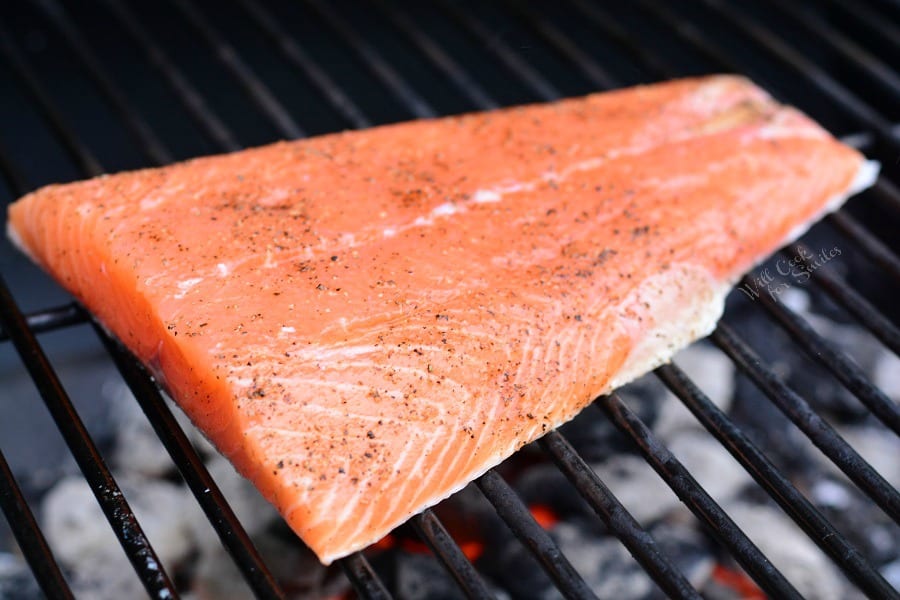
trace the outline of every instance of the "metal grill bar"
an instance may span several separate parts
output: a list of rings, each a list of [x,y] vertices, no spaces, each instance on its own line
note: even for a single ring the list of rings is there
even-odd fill
[[[30,330],[36,333],[51,331],[72,325],[88,322],[88,318],[81,307],[74,303],[66,305],[34,312],[26,315],[26,321]],[[0,327],[0,341],[5,341],[10,338],[4,329]]]
[[[851,239],[871,258],[884,270],[897,281],[900,281],[900,259],[882,242],[865,229],[863,225],[844,212],[837,212],[829,216],[827,220],[838,228],[841,232]]]
[[[756,384],[791,421],[862,490],[871,498],[896,522],[900,522],[900,494],[888,483],[823,419],[797,394],[791,389],[773,372],[764,366],[761,360],[751,348],[736,335],[728,325],[721,323],[709,338],[732,359],[742,372],[749,376]]]
[[[556,27],[523,4],[508,0],[504,0],[505,5],[564,57],[570,60],[588,81],[599,88],[608,89],[619,87],[608,71],[583,51]]]
[[[789,16],[795,24],[799,25],[834,49],[846,59],[853,63],[855,68],[868,74],[871,80],[881,87],[884,91],[892,96],[896,101],[900,101],[900,76],[886,64],[874,55],[830,25],[823,19],[812,11],[804,10],[789,2],[784,3],[770,0],[768,4],[776,10]]]
[[[8,153],[3,146],[0,146],[0,173],[6,181],[9,188],[15,192],[15,190],[24,190],[26,187],[25,181],[14,167]],[[0,29],[0,39],[5,37],[4,32]]]
[[[437,112],[430,104],[408,85],[400,75],[381,55],[376,49],[369,44],[340,17],[327,2],[320,0],[307,0],[306,3],[313,8],[316,12],[354,51],[361,61],[401,103],[409,109],[416,118],[428,118],[437,116]]]
[[[306,51],[281,29],[276,20],[258,3],[251,0],[236,0],[268,37],[274,41],[285,58],[301,70],[323,95],[330,104],[334,108],[355,128],[363,128],[371,126],[371,121],[367,118],[356,104],[306,52]]]
[[[658,55],[649,51],[648,49],[634,41],[634,36],[628,33],[626,29],[618,24],[616,18],[608,12],[598,3],[590,3],[585,0],[567,0],[574,7],[596,28],[603,32],[604,36],[612,39],[640,61],[650,71],[657,76],[664,77],[673,77],[678,72]]]
[[[477,40],[502,63],[531,89],[538,98],[547,101],[553,100],[561,97],[561,93],[545,78],[525,61],[497,36],[467,11],[459,7],[457,3],[450,0],[437,0],[437,5]]]
[[[900,190],[891,181],[882,178],[879,182],[880,185],[872,188],[871,192],[883,205],[893,210],[896,214],[900,214]],[[894,129],[897,135],[900,136],[900,126],[896,126]]]
[[[884,579],[860,554],[789,481],[717,406],[673,363],[656,369],[655,374],[683,403],[706,429],[721,443],[755,480],[810,537],[863,591],[874,597],[893,598],[898,594]]]
[[[495,470],[490,470],[476,481],[478,487],[517,538],[529,549],[566,598],[576,599],[596,598],[596,596],[561,551],[549,535],[535,520],[520,498]]]
[[[770,562],[755,545],[696,481],[668,449],[658,441],[649,429],[614,392],[595,401],[618,429],[631,438],[648,462],[693,514],[710,528],[752,578],[764,591],[778,598],[802,598],[798,592]]]
[[[673,598],[700,598],[699,594],[665,556],[661,554],[653,537],[646,532],[563,436],[556,431],[552,431],[542,438],[539,443],[582,496],[591,506],[613,534],[621,541],[651,577],[667,595]]]
[[[284,596],[250,539],[200,458],[165,403],[157,387],[147,373],[119,343],[111,339],[96,323],[94,329],[152,426],[156,434],[168,452],[225,547],[244,576],[248,584],[257,597],[263,599],[280,599]]]
[[[88,482],[127,556],[148,592],[155,598],[173,598],[177,595],[174,587],[136,519],[121,491],[104,462],[51,365],[6,286],[5,282],[0,277],[0,319],[77,463]]]
[[[422,53],[448,77],[468,98],[472,104],[484,110],[495,109],[500,105],[460,67],[458,63],[439,46],[427,36],[420,32],[412,21],[392,3],[380,0],[373,3],[387,15],[394,25],[404,33]]]
[[[851,314],[888,348],[896,354],[900,355],[900,329],[865,298],[857,292],[845,281],[827,268],[820,268],[813,272],[812,278],[829,296],[835,300]]]
[[[868,380],[860,368],[844,354],[836,350],[801,317],[768,294],[761,294],[756,300],[791,336],[806,353],[814,360],[821,361],[836,378],[861,401],[887,426],[900,436],[900,409],[882,392]],[[746,286],[753,286],[752,281],[745,277],[742,282]]]
[[[0,452],[0,505],[21,550],[44,594],[49,598],[70,599],[74,597],[28,505],[2,452]]]
[[[355,553],[340,561],[340,565],[356,590],[365,598],[372,600],[390,600],[392,596],[385,587],[383,583],[374,571],[369,563],[363,555],[359,553]]]
[[[227,151],[233,151],[241,148],[233,133],[210,108],[198,90],[190,83],[143,27],[140,22],[121,0],[103,0],[108,9],[124,27],[130,36],[144,52],[150,63],[163,77],[194,120],[211,141]]]
[[[39,112],[46,120],[51,129],[74,160],[78,168],[92,176],[100,174],[102,170],[97,160],[60,116],[54,104],[13,42],[12,34],[0,22],[0,52],[35,104]],[[24,193],[26,183],[18,177],[18,181],[11,181],[19,193]]]
[[[31,0],[37,5],[74,52],[85,68],[85,72],[91,79],[138,143],[145,156],[156,164],[164,164],[172,161],[172,156],[142,117],[129,107],[125,96],[106,74],[100,62],[91,50],[85,40],[74,26],[57,0]]]
[[[827,0],[827,4],[838,10],[846,17],[867,29],[867,34],[876,37],[880,43],[890,45],[895,52],[900,53],[900,30],[889,22],[876,12],[860,2],[856,2],[851,5],[845,4],[839,0]]]
[[[454,578],[462,591],[470,598],[488,598],[490,594],[484,582],[475,569],[438,519],[431,510],[428,509],[415,516],[410,521],[414,529],[419,536],[431,549]]]
[[[235,78],[249,97],[281,135],[291,139],[304,137],[306,135],[287,110],[272,92],[240,57],[238,52],[229,44],[222,37],[210,24],[201,11],[189,0],[169,0],[174,5],[214,51],[217,58]]]

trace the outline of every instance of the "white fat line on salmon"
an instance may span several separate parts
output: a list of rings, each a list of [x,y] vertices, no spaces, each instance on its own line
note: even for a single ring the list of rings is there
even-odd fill
[[[260,437],[267,433],[275,433],[292,438],[317,438],[318,436],[317,432],[307,431],[303,431],[295,429],[288,429],[264,425],[255,425],[248,427],[247,432],[250,436],[251,435],[259,431],[262,435]]]
[[[174,298],[179,299],[184,298],[188,291],[198,284],[203,281],[203,277],[197,277],[179,281],[176,285],[179,291],[179,292],[174,295]]]

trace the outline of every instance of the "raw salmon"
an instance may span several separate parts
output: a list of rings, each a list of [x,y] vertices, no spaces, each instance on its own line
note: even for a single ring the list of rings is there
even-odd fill
[[[9,209],[10,236],[86,306],[140,358],[204,433],[275,506],[324,563],[366,546],[417,512],[454,492],[525,444],[569,419],[596,397],[646,372],[713,328],[730,285],[745,271],[873,179],[878,168],[797,111],[779,105],[746,79],[719,76],[640,87],[552,103],[342,133],[40,189]]]

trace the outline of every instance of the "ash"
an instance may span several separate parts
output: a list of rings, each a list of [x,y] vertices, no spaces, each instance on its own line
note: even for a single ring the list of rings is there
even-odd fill
[[[186,599],[240,599],[253,597],[125,386],[111,375],[102,389],[111,407],[108,461],[156,551]],[[674,360],[792,482],[892,585],[900,588],[900,529],[823,456],[718,349],[701,342],[680,353]],[[620,395],[803,596],[825,600],[863,597],[832,561],[795,525],[661,382],[651,374],[621,389]],[[560,430],[658,544],[661,550],[705,597],[715,600],[764,597],[752,581],[647,464],[634,446],[593,406]],[[648,600],[664,595],[538,447],[531,444],[499,468],[584,579],[600,598]],[[729,321],[752,347],[894,486],[900,486],[900,439],[885,428],[819,365],[806,357],[762,311],[743,300],[729,309]],[[77,596],[101,600],[146,596],[81,475],[70,465],[42,494],[38,515],[46,535]],[[350,598],[353,594],[339,567],[323,568],[249,483],[239,477],[175,408],[176,415],[289,598]],[[496,598],[554,599],[563,597],[530,553],[511,533],[473,484],[434,509],[472,561]],[[366,555],[397,598],[431,600],[463,597],[451,576],[408,527],[401,527]],[[864,331],[843,321],[833,307],[813,306],[805,291],[794,287],[778,299],[803,315],[821,335],[853,357],[870,379],[896,401],[900,401],[900,361]],[[42,597],[28,569],[14,548],[0,546],[0,598],[25,599]]]

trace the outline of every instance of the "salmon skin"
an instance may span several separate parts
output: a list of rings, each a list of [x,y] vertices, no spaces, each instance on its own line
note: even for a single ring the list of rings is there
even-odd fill
[[[712,330],[723,309],[723,298],[740,275],[875,179],[877,168],[793,108],[781,106],[746,79],[712,75],[550,103],[341,133],[37,190],[9,207],[9,236],[76,297],[145,364],[210,440],[272,503],[325,564],[376,541],[412,515],[453,493],[527,443],[570,419],[595,398],[665,362],[678,350]]]

